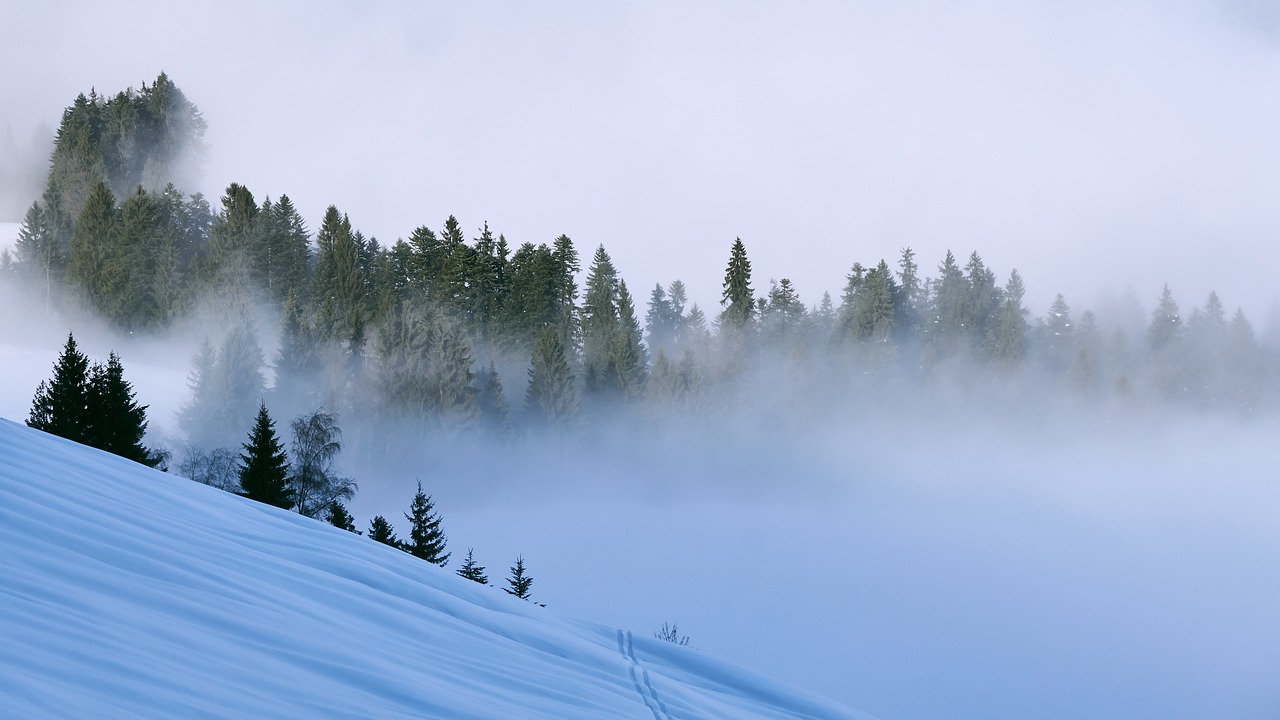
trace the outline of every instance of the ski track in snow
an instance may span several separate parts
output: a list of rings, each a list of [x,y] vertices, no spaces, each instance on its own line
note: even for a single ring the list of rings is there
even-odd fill
[[[646,706],[652,713],[656,720],[671,720],[669,713],[653,687],[647,671],[640,664],[634,653],[631,632],[618,629],[617,634],[617,639],[619,651],[628,662],[628,670],[632,684]]]

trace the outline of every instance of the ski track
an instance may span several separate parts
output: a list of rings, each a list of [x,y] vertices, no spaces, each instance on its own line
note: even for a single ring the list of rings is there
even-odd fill
[[[641,698],[645,705],[652,713],[655,720],[672,720],[670,715],[665,705],[659,698],[650,680],[648,672],[641,666],[634,653],[631,632],[618,629],[617,634],[618,650],[628,662],[628,670],[634,689]]]

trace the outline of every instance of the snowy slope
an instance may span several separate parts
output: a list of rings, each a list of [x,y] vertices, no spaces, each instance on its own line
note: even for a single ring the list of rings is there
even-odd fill
[[[565,618],[353,534],[165,474],[5,421],[0,421],[0,705],[8,717],[537,718],[846,718],[866,717],[694,651],[644,636]]]

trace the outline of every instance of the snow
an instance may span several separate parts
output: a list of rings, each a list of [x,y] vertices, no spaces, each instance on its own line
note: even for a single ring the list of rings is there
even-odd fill
[[[324,524],[146,468],[7,421],[0,421],[0,673],[0,705],[10,717],[535,718],[843,718],[868,717],[744,669],[649,636],[573,619],[457,577],[453,572]]]

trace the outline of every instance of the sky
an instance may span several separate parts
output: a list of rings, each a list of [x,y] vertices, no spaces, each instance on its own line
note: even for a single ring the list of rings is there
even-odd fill
[[[1060,291],[1078,313],[1109,289],[1150,307],[1166,281],[1186,311],[1213,289],[1259,324],[1273,298],[1280,223],[1272,209],[1280,182],[1280,15],[1261,2],[1123,0],[1115,2],[700,3],[437,6],[215,3],[200,11],[145,3],[0,3],[0,31],[1,95],[0,140],[44,136],[78,91],[113,91],[168,73],[210,121],[206,195],[240,181],[260,197],[288,193],[314,228],[329,203],[385,243],[454,214],[471,230],[486,222],[516,245],[571,235],[585,260],[603,242],[635,295],[679,277],[703,306],[716,304],[732,238],[744,239],[759,291],[788,276],[808,303],[839,292],[852,262],[874,263],[910,245],[929,275],[947,250],[980,253],[1002,280],[1017,267],[1037,316]],[[701,648],[888,718],[976,717],[1274,717],[1277,638],[1274,507],[1274,426],[1145,420],[1119,429],[1103,414],[1037,427],[936,426],[888,442],[854,425],[777,446],[638,448],[603,466],[516,462],[495,455],[481,474],[431,466],[431,484],[457,546],[500,570],[519,552],[528,557],[544,599],[565,613],[639,629],[675,619]],[[85,346],[97,357],[118,348],[157,427],[171,426],[191,354],[118,346],[85,330]],[[54,359],[66,328],[4,346],[3,415],[19,421]],[[352,467],[362,485],[352,507],[362,527],[375,511],[394,518],[411,496],[415,478]],[[717,465],[728,457],[752,487],[784,480],[785,491],[746,492]],[[757,571],[762,579],[744,603],[738,583]]]
[[[681,278],[701,305],[716,305],[730,244],[740,236],[748,249],[758,293],[787,276],[811,305],[829,290],[837,301],[852,262],[895,261],[908,245],[930,275],[949,248],[962,258],[976,250],[1003,281],[1014,267],[1024,276],[1035,316],[1061,291],[1077,313],[1097,304],[1102,290],[1131,293],[1149,309],[1166,281],[1186,311],[1216,289],[1229,310],[1242,306],[1258,325],[1275,297],[1270,271],[1280,260],[1280,221],[1273,209],[1280,164],[1280,12],[1253,0],[943,3],[922,0],[899,3],[558,3],[551,7],[510,2],[460,7],[411,3],[220,3],[179,11],[164,3],[4,3],[0,27],[13,28],[0,51],[3,66],[22,69],[0,78],[0,126],[19,146],[50,129],[77,92],[135,87],[166,70],[208,119],[210,152],[203,191],[214,198],[233,180],[262,197],[289,194],[314,228],[329,203],[349,214],[355,226],[387,243],[454,214],[474,236],[485,222],[515,245],[571,235],[585,261],[603,243],[635,295],[645,299],[654,283]]]

